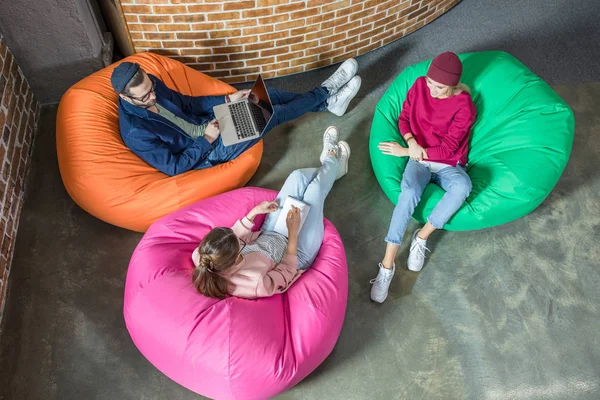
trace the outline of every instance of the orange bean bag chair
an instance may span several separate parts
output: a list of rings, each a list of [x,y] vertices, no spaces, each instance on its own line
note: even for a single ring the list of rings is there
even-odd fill
[[[233,161],[207,169],[190,171],[173,177],[168,176],[147,164],[128,149],[121,139],[119,128],[117,95],[112,88],[110,78],[113,70],[120,62],[103,69],[82,80],[73,86],[63,95],[58,109],[56,130],[58,159],[61,176],[67,191],[74,201],[85,210],[103,221],[131,230],[143,232],[156,220],[180,208],[198,201],[245,185],[254,174],[261,160],[263,145],[261,141]],[[138,62],[145,71],[158,77],[170,88],[187,95],[200,96],[233,93],[235,89],[227,84],[192,69],[172,59],[151,53],[141,53],[126,58],[122,61]]]

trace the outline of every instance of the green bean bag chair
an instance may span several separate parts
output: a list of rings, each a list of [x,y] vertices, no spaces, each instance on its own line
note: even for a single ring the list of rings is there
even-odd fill
[[[571,109],[545,82],[512,56],[503,52],[491,51],[458,55],[464,64],[461,81],[470,87],[477,110],[477,118],[472,128],[467,170],[473,185],[472,192],[461,208],[445,226],[446,230],[471,230],[491,227],[512,221],[531,212],[546,198],[557,182],[568,161],[574,136],[574,118]],[[400,191],[400,185],[407,159],[382,154],[377,146],[379,142],[395,141],[407,147],[398,130],[398,120],[407,92],[418,77],[426,75],[430,60],[406,68],[393,82],[377,105],[371,128],[369,150],[375,175],[385,194],[396,205]],[[435,184],[429,183],[413,216],[417,220],[424,223],[445,192]]]

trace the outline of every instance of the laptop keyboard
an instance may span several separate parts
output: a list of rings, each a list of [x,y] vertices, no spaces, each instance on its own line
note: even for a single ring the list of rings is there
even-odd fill
[[[229,108],[233,121],[233,123],[236,129],[238,138],[241,139],[256,135],[256,132],[251,117],[248,112],[244,102],[237,103],[229,104]]]
[[[263,112],[261,108],[255,104],[251,102],[249,102],[255,121],[258,127],[258,131],[262,133],[262,132],[266,126],[267,122],[264,117],[264,116]]]

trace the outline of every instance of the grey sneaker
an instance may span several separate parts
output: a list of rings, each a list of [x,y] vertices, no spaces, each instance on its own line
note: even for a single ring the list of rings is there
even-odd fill
[[[420,229],[419,229],[414,232],[410,247],[410,251],[408,259],[408,269],[417,272],[422,270],[426,256],[426,251],[430,251],[426,246],[426,240],[422,239],[417,236]]]
[[[337,149],[339,134],[337,127],[333,126],[329,126],[325,131],[323,135],[323,148],[320,156],[320,160],[321,164],[322,164],[329,150],[334,149],[336,152],[336,154],[339,154],[338,147]]]
[[[350,102],[356,95],[361,85],[361,78],[358,76],[354,76],[348,83],[341,88],[337,94],[330,96],[327,100],[327,109],[331,112],[337,116],[341,116],[345,113],[348,106]]]
[[[358,63],[352,58],[347,60],[338,68],[334,74],[333,74],[320,85],[326,88],[329,92],[330,96],[334,95],[347,83],[356,75],[358,68]]]
[[[339,164],[337,173],[336,180],[344,176],[348,171],[348,165],[349,159],[351,152],[349,144],[345,141],[338,141],[338,152]]]
[[[379,303],[383,303],[387,297],[390,284],[392,279],[395,272],[395,263],[391,270],[386,268],[379,262],[379,270],[378,274],[376,278],[371,280],[370,282],[373,286],[372,285],[370,296],[371,300]]]

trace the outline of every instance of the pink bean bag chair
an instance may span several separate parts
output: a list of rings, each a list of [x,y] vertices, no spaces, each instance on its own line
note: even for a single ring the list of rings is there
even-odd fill
[[[286,293],[255,300],[248,300],[232,297],[222,300],[207,298],[198,293],[191,283],[192,264],[191,254],[204,236],[215,226],[231,226],[259,203],[276,197],[276,191],[256,188],[242,188],[200,201],[158,220],[148,230],[134,252],[128,270],[125,289],[124,315],[127,328],[135,345],[152,364],[170,378],[196,393],[215,399],[268,399],[292,387],[313,371],[331,352],[341,332],[346,307],[348,287],[347,263],[341,238],[333,225],[326,219],[323,245],[313,265]],[[263,215],[255,224],[260,227],[264,219]]]

